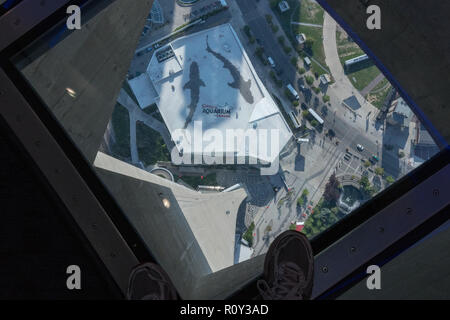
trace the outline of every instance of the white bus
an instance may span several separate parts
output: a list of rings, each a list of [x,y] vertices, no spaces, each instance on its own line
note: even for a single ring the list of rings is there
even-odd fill
[[[290,112],[290,115],[292,122],[293,120],[294,126],[296,129],[300,128],[301,125],[300,124],[294,112]]]
[[[323,125],[324,121],[313,109],[309,108],[308,110],[311,115],[317,120],[320,125]]]
[[[297,92],[290,83],[289,85],[288,83],[287,88],[295,99],[298,100],[299,100],[299,96]]]

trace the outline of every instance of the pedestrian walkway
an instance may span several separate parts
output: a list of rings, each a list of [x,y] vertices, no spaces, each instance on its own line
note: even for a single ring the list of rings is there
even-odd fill
[[[327,13],[325,12],[323,30],[323,40],[326,64],[328,65],[335,82],[335,83],[329,87],[341,102],[353,96],[357,99],[361,107],[356,113],[364,120],[368,114],[376,114],[377,109],[365,99],[363,95],[356,89],[348,78],[340,61],[337,47],[336,34],[337,25],[333,18]]]

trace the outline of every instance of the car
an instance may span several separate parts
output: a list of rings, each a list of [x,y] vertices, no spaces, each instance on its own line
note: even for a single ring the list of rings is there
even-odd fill
[[[315,96],[314,101],[314,105],[316,108],[319,104],[319,98],[316,96]]]
[[[361,145],[359,144],[358,143],[356,147],[359,152],[362,152],[364,149],[365,148]]]

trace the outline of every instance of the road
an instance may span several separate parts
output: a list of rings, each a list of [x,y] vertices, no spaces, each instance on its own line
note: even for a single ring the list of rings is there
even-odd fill
[[[257,8],[254,1],[244,0],[236,0],[236,2],[239,6],[244,19],[249,26],[256,39],[260,40],[260,45],[264,48],[266,55],[272,57],[277,67],[277,70],[281,70],[284,72],[279,76],[285,85],[289,83],[296,87],[298,76],[295,69],[290,62],[290,56],[286,54],[281,48],[275,35],[270,28],[265,19],[260,13]]]

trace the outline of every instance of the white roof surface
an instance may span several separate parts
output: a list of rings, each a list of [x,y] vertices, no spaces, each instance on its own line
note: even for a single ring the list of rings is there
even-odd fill
[[[277,106],[260,80],[231,25],[226,24],[177,39],[169,44],[176,55],[166,61],[158,62],[155,53],[147,69],[148,76],[144,81],[144,76],[139,77],[134,81],[129,82],[142,108],[147,107],[152,99],[156,102],[167,127],[179,149],[184,152],[202,153],[202,150],[194,149],[187,139],[179,139],[174,133],[181,129],[187,124],[186,130],[193,136],[194,123],[201,120],[203,133],[209,129],[218,129],[225,138],[227,129],[254,130],[258,133],[260,129],[278,129],[280,138],[279,149],[275,152],[269,152],[270,156],[253,155],[239,147],[232,148],[225,146],[220,142],[215,145],[214,151],[227,153],[246,152],[250,156],[266,161],[271,162],[288,141],[292,135]],[[248,90],[232,87],[236,83],[250,84]],[[239,77],[232,73],[230,66],[226,67],[225,60],[232,64],[239,73]],[[191,121],[187,121],[193,104],[195,109]],[[146,93],[146,89],[152,91],[152,86],[146,80],[151,80],[155,91],[151,93]],[[193,64],[199,67],[197,74],[193,71]],[[215,113],[221,110],[226,112],[220,114]],[[198,98],[193,97],[197,91]],[[166,50],[167,46],[158,50]],[[194,81],[198,85],[191,85]]]

